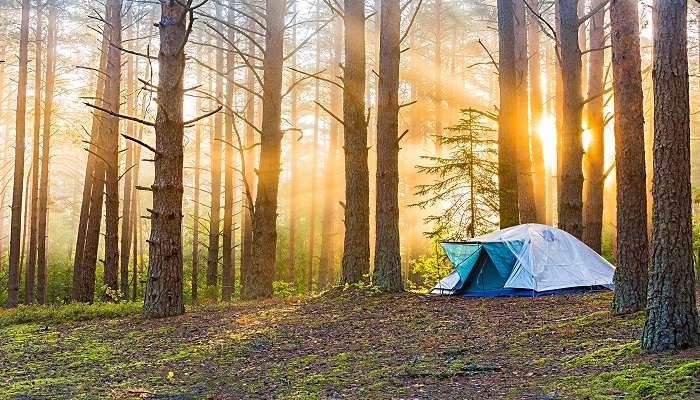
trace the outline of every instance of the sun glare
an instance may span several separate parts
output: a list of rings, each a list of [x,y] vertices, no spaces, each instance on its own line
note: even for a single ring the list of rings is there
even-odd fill
[[[552,171],[556,166],[557,161],[556,156],[556,123],[554,118],[548,114],[544,114],[541,118],[538,127],[537,132],[542,142],[545,163],[545,167]]]

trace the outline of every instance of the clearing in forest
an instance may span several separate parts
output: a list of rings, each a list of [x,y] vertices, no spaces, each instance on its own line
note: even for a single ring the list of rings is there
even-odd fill
[[[700,350],[692,350],[654,355],[641,353],[638,340],[644,317],[642,313],[617,318],[609,314],[610,292],[534,298],[474,298],[452,297],[431,298],[410,293],[390,295],[357,290],[340,290],[318,297],[202,306],[189,310],[185,316],[159,320],[143,320],[137,307],[118,308],[127,315],[112,319],[19,322],[20,312],[27,321],[30,309],[0,312],[0,398],[97,398],[250,399],[254,398],[305,399],[353,398],[560,399],[700,399]],[[89,317],[83,312],[65,317],[81,319]]]

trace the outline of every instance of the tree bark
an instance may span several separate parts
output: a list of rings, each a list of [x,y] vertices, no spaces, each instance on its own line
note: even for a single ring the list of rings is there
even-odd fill
[[[32,152],[32,163],[30,190],[30,197],[26,200],[30,209],[28,259],[25,274],[24,304],[30,304],[34,302],[34,290],[36,282],[36,270],[38,243],[38,238],[37,234],[38,226],[38,205],[40,149],[41,132],[42,84],[43,32],[43,5],[40,1],[36,6],[35,53],[35,71],[33,127]]]
[[[159,104],[155,125],[156,140],[155,175],[153,190],[153,211],[151,215],[151,232],[149,244],[149,262],[144,305],[144,315],[148,318],[168,317],[184,313],[183,290],[183,261],[182,242],[183,154],[184,125],[183,118],[185,53],[184,48],[188,38],[188,31],[185,24],[188,18],[186,9],[181,4],[163,2],[161,6],[161,20],[159,24],[160,48],[158,56],[159,74],[158,92]],[[191,5],[192,1],[188,0],[187,5]]]
[[[338,175],[337,164],[338,142],[341,126],[335,118],[331,118],[329,133],[329,142],[326,166],[323,185],[324,191],[320,256],[319,265],[319,274],[317,287],[319,291],[323,290],[335,284],[335,262],[336,210],[338,202]],[[335,76],[340,76],[341,72],[339,65],[342,59],[343,31],[342,21],[338,20],[334,22],[334,33],[333,37],[334,49],[331,73]],[[342,111],[342,95],[339,88],[332,85],[330,97],[330,110],[339,116]]]
[[[589,49],[594,50],[588,53],[588,96],[593,99],[586,105],[587,117],[587,123],[591,140],[587,150],[583,165],[584,169],[584,182],[583,195],[584,203],[583,226],[583,240],[590,248],[599,253],[601,252],[603,206],[604,182],[604,98],[601,94],[604,90],[604,70],[605,54],[603,49],[605,45],[605,31],[604,27],[605,13],[603,9],[591,17],[589,24]],[[590,7],[594,8],[599,5],[602,0],[593,0]]]
[[[373,283],[387,291],[403,291],[400,248],[398,194],[399,177],[398,164],[399,147],[398,124],[399,101],[398,97],[400,60],[400,36],[401,8],[399,0],[383,0],[381,11],[380,56],[377,126],[376,212],[376,236]]]
[[[105,115],[102,127],[105,138],[103,150],[103,156],[106,169],[105,174],[105,234],[104,283],[108,289],[115,290],[119,288],[118,278],[119,262],[119,162],[119,117],[112,115]],[[110,45],[108,50],[106,74],[107,78],[104,95],[105,107],[113,112],[118,113],[120,109],[121,57],[121,49],[122,25],[121,20],[122,0],[110,0],[105,4],[109,9],[109,24],[104,27],[110,30]],[[103,297],[106,300],[116,300],[106,292]]]
[[[241,297],[245,299],[267,298],[272,296],[272,285],[276,263],[276,249],[277,235],[276,222],[277,216],[282,132],[280,128],[281,124],[281,100],[284,34],[284,18],[287,7],[286,0],[266,0],[265,20],[266,24],[265,47],[265,54],[263,62],[263,89],[261,139],[257,194],[255,203],[253,219],[253,260],[249,285],[243,288]]]
[[[513,155],[517,153],[517,140],[514,136],[517,128],[516,111],[517,104],[515,98],[516,80],[515,55],[514,7],[513,0],[497,0],[499,47],[499,95],[500,99],[498,137],[499,203],[500,227],[505,228],[519,224],[518,195],[517,185],[518,179],[516,169],[512,161]]]
[[[223,116],[220,112],[214,116],[214,128],[212,132],[211,145],[211,203],[209,223],[209,242],[208,249],[206,283],[207,287],[206,296],[211,300],[218,301],[218,280],[219,246],[221,210],[221,163]],[[215,85],[215,95],[217,99],[222,99],[224,94],[223,79],[221,73],[224,69],[223,41],[221,37],[217,37],[215,62],[216,72]],[[216,4],[216,15],[219,20],[223,19],[222,4]],[[219,31],[223,30],[223,24],[219,21],[218,25]]]
[[[530,109],[530,134],[532,154],[533,180],[533,192],[536,217],[536,223],[547,223],[546,212],[547,199],[546,192],[546,178],[543,145],[539,130],[542,119],[543,109],[543,101],[541,83],[541,55],[539,25],[537,19],[532,14],[528,14],[528,28],[527,32],[529,51],[529,61],[530,95],[529,99]],[[528,3],[533,10],[539,11],[539,0],[529,0]]]
[[[582,238],[582,189],[583,185],[582,162],[583,151],[582,147],[581,122],[583,102],[581,84],[581,74],[582,66],[578,30],[579,26],[577,9],[579,0],[563,0],[558,2],[561,22],[560,46],[563,87],[563,118],[561,144],[562,154],[558,214],[559,227],[578,238]]]
[[[320,117],[320,108],[315,104],[314,111],[313,144],[312,143],[311,180],[311,203],[309,219],[309,246],[306,273],[306,288],[308,293],[313,292],[313,279],[314,271],[317,212],[316,208],[318,203],[317,193],[318,154],[319,127]],[[319,71],[321,66],[320,62],[321,46],[320,41],[316,41],[315,70]],[[320,102],[320,81],[315,79],[314,96],[316,102]],[[319,5],[317,5],[314,18],[318,21],[320,21],[320,14],[318,10]],[[320,22],[317,22],[315,27],[320,29]]]
[[[514,36],[515,72],[516,122],[515,131],[517,147],[516,152],[517,168],[518,204],[520,223],[532,223],[537,222],[537,215],[534,197],[532,164],[531,160],[529,130],[528,95],[528,57],[526,15],[523,0],[514,0]]]
[[[252,218],[254,206],[253,201],[255,197],[254,188],[256,183],[255,168],[256,155],[255,144],[255,132],[253,128],[250,124],[246,124],[244,141],[246,149],[243,154],[246,159],[241,161],[245,164],[245,175],[241,176],[244,181],[243,187],[243,201],[241,217],[241,252],[240,273],[241,287],[248,286],[251,284],[252,255]],[[246,119],[251,123],[255,120],[255,108],[256,99],[252,92],[246,92],[246,107],[245,111]],[[246,87],[254,90],[256,79],[252,71],[248,70],[246,76]],[[248,53],[253,55],[256,54],[256,48],[253,42],[249,40],[248,49]],[[249,19],[248,31],[255,32],[256,28],[255,20]]]
[[[131,141],[127,140],[126,147],[124,180],[121,229],[120,280],[120,289],[122,298],[128,300],[129,296],[129,262],[132,234],[132,219],[131,215],[132,203],[133,181],[134,151],[134,145]],[[127,58],[127,115],[134,115],[135,111],[135,76],[133,55],[129,54]],[[127,130],[127,134],[132,137],[136,136],[135,122],[131,121],[126,123]],[[129,10],[127,26],[132,25],[132,14],[133,10]]]
[[[612,307],[613,311],[618,314],[635,312],[644,309],[646,302],[646,296],[649,255],[647,228],[646,179],[644,133],[643,89],[642,85],[638,11],[638,3],[634,0],[613,0],[610,9],[613,78],[615,109],[615,153],[617,190],[617,246],[616,256],[617,266],[614,277],[615,291]]]
[[[225,133],[224,156],[224,210],[222,244],[223,259],[222,272],[222,301],[231,301],[232,296],[235,285],[235,269],[233,253],[233,235],[234,185],[233,181],[235,170],[232,144],[233,142],[233,128],[234,121],[233,114],[227,111],[224,116]],[[233,51],[229,50],[226,55],[226,66],[225,71],[227,75],[226,84],[225,102],[228,108],[233,109],[234,105],[234,87],[232,81],[234,79],[235,63]],[[227,17],[228,19],[228,24],[233,25],[233,9],[229,8]],[[233,29],[228,29],[230,38],[233,38]]]
[[[104,170],[102,162],[97,155],[102,145],[101,123],[102,113],[94,110],[92,121],[90,142],[86,167],[76,241],[73,270],[72,297],[74,301],[93,302],[95,279],[95,264],[101,219],[103,189]],[[100,106],[104,106],[105,73],[109,43],[109,30],[103,29],[100,57],[100,67],[97,75],[95,99],[95,103]],[[93,197],[93,190],[98,197]]]
[[[693,269],[692,230],[692,204],[690,174],[690,137],[687,38],[687,2],[675,0],[656,0],[655,7],[657,20],[654,29],[654,68],[653,73],[654,95],[653,195],[652,263],[649,277],[647,315],[641,341],[642,348],[653,352],[687,348],[700,344],[700,332]]]
[[[285,279],[288,282],[295,283],[296,260],[296,256],[298,208],[298,162],[298,136],[296,131],[292,131],[290,138],[290,145],[289,150],[290,154],[289,185],[289,213],[288,262]],[[290,122],[295,128],[298,123],[298,91],[295,87],[291,93],[290,106]],[[294,20],[292,30],[292,46],[297,47],[297,37],[296,20]],[[294,54],[291,58],[291,63],[295,69],[297,66],[297,58]],[[298,79],[296,72],[292,70],[291,77],[292,83]],[[293,12],[296,13],[296,1],[293,5]]]
[[[199,253],[200,215],[200,209],[201,163],[201,155],[202,125],[198,123],[195,127],[194,154],[194,172],[193,205],[192,236],[192,266],[191,301],[194,305],[198,302],[199,262],[200,258]],[[202,75],[202,67],[198,64],[196,67],[196,74],[197,82],[203,82]],[[196,111],[202,113],[202,98],[196,99]]]
[[[346,182],[344,216],[345,229],[341,284],[352,284],[366,280],[365,276],[369,273],[369,175],[367,141],[367,122],[365,112],[365,82],[366,78],[365,29],[365,15],[363,3],[352,0],[344,0],[345,52],[343,106],[345,165],[345,178]]]
[[[42,141],[41,169],[38,212],[38,244],[37,257],[38,261],[37,280],[37,301],[41,304],[47,304],[48,300],[47,289],[47,229],[49,182],[50,144],[54,89],[55,85],[57,18],[57,8],[54,1],[49,1],[47,49],[47,60],[45,80],[45,98]]]
[[[8,294],[7,305],[9,309],[18,305],[20,269],[20,262],[22,227],[22,204],[24,177],[25,134],[26,94],[28,72],[28,45],[30,0],[22,0],[21,13],[18,77],[18,82],[15,125],[15,134],[14,175],[11,214],[11,222],[8,276]]]

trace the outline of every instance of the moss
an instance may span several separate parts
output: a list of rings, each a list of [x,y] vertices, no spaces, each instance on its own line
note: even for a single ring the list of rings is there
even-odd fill
[[[588,353],[582,356],[576,356],[567,362],[567,366],[571,368],[574,367],[598,365],[605,365],[617,361],[625,359],[635,354],[640,354],[640,340],[634,340],[629,342],[613,346],[600,348],[594,351]]]
[[[0,327],[5,327],[20,324],[32,323],[45,324],[58,324],[68,322],[122,317],[130,315],[140,314],[142,307],[142,303],[133,303],[97,303],[93,304],[75,303],[64,305],[21,305],[16,308],[4,310],[0,311]]]
[[[616,371],[606,372],[597,375],[575,376],[560,379],[557,386],[560,392],[570,392],[581,398],[600,399],[614,399],[621,395],[630,400],[672,399],[687,399],[694,391],[697,385],[695,375],[700,369],[700,361],[686,361],[668,365],[664,368],[654,367],[648,363],[643,363],[632,365]]]

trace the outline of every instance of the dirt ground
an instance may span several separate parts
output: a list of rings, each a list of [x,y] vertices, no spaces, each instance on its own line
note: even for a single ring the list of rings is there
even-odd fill
[[[203,306],[189,310],[184,316],[147,322],[137,314],[125,318],[54,324],[31,323],[0,327],[0,398],[26,398],[293,399],[371,398],[375,399],[700,399],[700,349],[651,356],[640,351],[638,341],[644,318],[643,313],[620,317],[609,315],[610,292],[531,298],[433,298],[411,293],[378,294],[360,290],[339,290],[319,297]]]

